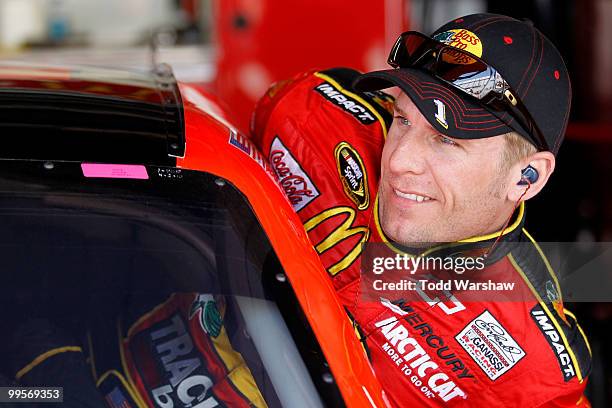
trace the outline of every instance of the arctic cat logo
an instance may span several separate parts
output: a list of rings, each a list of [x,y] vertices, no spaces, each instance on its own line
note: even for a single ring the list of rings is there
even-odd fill
[[[367,125],[377,122],[376,119],[370,111],[354,99],[342,93],[330,83],[325,82],[314,88],[314,89],[328,100],[339,107],[348,112],[360,122]]]
[[[335,154],[338,172],[346,194],[357,206],[358,209],[363,210],[367,208],[369,204],[369,194],[367,182],[367,176],[364,165],[359,155],[355,149],[346,142],[342,142],[335,147]]]
[[[204,369],[202,360],[194,348],[193,342],[181,317],[176,313],[170,321],[166,320],[157,325],[158,329],[150,333],[150,341],[158,364],[166,373],[165,380],[161,379],[162,385],[158,385],[150,391],[152,399],[157,407],[166,408],[182,407],[201,408],[210,408],[218,406],[218,402],[213,395],[208,395],[213,385],[211,378]],[[163,384],[166,380],[170,384]]]
[[[544,335],[547,341],[554,352],[557,359],[566,382],[577,376],[569,354],[558,331],[551,322],[549,317],[539,305],[531,309],[531,316]]]
[[[414,387],[428,398],[440,397],[446,403],[456,397],[467,398],[466,393],[452,381],[448,375],[443,372],[437,363],[433,361],[427,352],[409,331],[396,317],[392,316],[375,323],[375,327],[380,329],[380,333],[384,336],[387,341],[381,345],[382,350],[408,379]]]
[[[436,335],[432,326],[425,321],[422,316],[413,309],[410,305],[406,304],[402,299],[394,302],[381,298],[381,304],[402,317],[403,320],[411,325],[414,330],[412,332],[414,338],[416,333],[423,339],[428,346],[434,350],[439,358],[443,360],[445,364],[456,374],[459,379],[464,379],[469,378],[474,379],[474,376],[462,361],[446,343],[443,337]]]

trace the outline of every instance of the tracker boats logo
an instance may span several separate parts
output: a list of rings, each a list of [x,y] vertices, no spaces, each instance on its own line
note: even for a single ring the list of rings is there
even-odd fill
[[[269,158],[272,167],[287,197],[291,203],[295,211],[299,211],[319,196],[320,193],[310,178],[278,136],[276,136],[271,144]]]
[[[485,311],[469,323],[455,338],[487,375],[491,380],[495,380],[508,371],[522,359],[526,354],[524,351],[497,320],[492,316],[490,312]]]
[[[170,318],[165,320],[138,334],[133,341],[137,344],[145,344],[146,354],[152,367],[159,367],[164,373],[143,370],[143,380],[149,390],[149,396],[157,407],[199,406],[214,407],[220,405],[212,391],[213,383],[212,378],[196,348],[183,320],[177,313]]]
[[[344,190],[347,195],[355,204],[359,210],[365,210],[369,205],[369,194],[367,182],[367,175],[364,164],[356,150],[350,144],[342,142],[335,147],[335,155],[338,171]]]

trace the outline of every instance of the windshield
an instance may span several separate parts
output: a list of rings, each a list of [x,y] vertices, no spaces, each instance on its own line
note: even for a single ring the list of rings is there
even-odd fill
[[[206,173],[156,166],[108,166],[85,163],[0,160],[0,248],[3,267],[1,304],[3,328],[0,380],[6,385],[62,386],[65,406],[147,406],[170,407],[260,406],[311,407],[341,404],[338,390],[328,376],[322,375],[328,368],[274,252],[245,198],[227,181]]]

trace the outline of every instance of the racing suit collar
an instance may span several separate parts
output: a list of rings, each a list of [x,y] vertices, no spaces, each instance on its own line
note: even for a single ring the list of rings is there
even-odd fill
[[[521,202],[519,206],[515,211],[512,222],[503,231],[501,230],[488,234],[469,238],[452,243],[442,244],[426,249],[405,247],[393,241],[385,235],[380,223],[378,208],[378,194],[374,204],[373,213],[373,217],[376,229],[383,242],[392,250],[399,254],[405,254],[409,256],[476,256],[487,253],[487,264],[493,263],[505,256],[510,251],[511,247],[508,243],[515,242],[519,240],[525,221],[525,203]]]

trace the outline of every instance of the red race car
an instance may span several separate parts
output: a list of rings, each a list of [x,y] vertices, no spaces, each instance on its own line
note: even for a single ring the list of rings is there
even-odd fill
[[[139,74],[109,70],[0,65],[0,126],[2,136],[0,190],[0,242],[3,277],[1,303],[3,331],[0,364],[0,380],[5,391],[1,401],[76,407],[315,407],[319,406],[384,407],[386,400],[362,346],[298,218],[257,149],[225,119],[215,103],[192,85],[177,83],[168,66],[159,66],[153,73]]]

